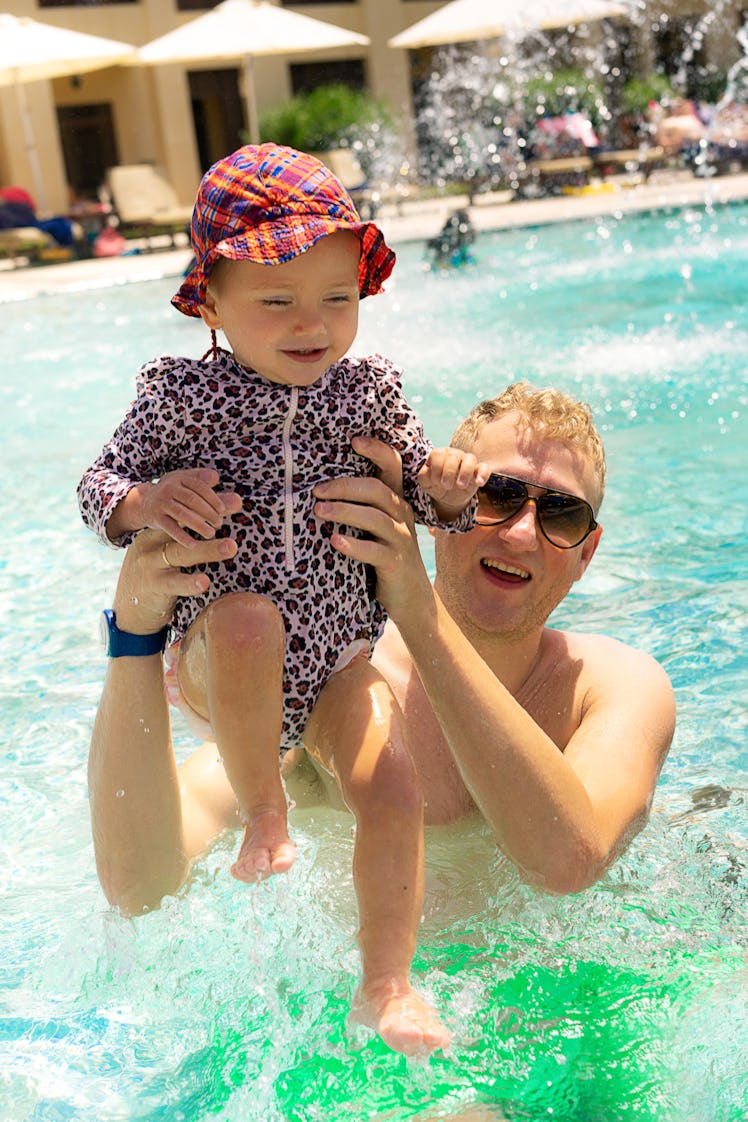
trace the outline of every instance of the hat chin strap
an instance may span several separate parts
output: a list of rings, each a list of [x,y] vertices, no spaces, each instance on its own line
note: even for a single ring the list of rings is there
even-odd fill
[[[218,360],[219,351],[222,349],[218,347],[216,330],[212,328],[210,329],[211,341],[211,346],[208,351],[206,351],[201,360],[203,361],[209,357],[214,361]]]

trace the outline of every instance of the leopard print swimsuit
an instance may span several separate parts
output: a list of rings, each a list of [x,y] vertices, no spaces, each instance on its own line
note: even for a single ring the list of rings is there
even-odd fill
[[[397,448],[402,457],[405,495],[420,522],[440,527],[430,499],[417,485],[417,474],[432,448],[403,393],[399,369],[381,356],[341,359],[313,385],[304,387],[276,384],[241,366],[227,352],[207,361],[163,356],[143,366],[137,377],[138,395],[122,423],[82,479],[77,492],[82,518],[107,546],[127,547],[134,534],[110,542],[104,529],[115,508],[133,486],[177,469],[212,466],[220,475],[219,489],[239,492],[244,506],[218,534],[235,538],[239,550],[233,559],[197,568],[211,574],[211,586],[204,595],[178,600],[171,626],[171,641],[178,642],[206,605],[225,593],[247,589],[270,597],[281,612],[287,631],[282,752],[297,744],[322,688],[348,651],[373,646],[384,628],[385,612],[373,596],[365,565],[340,555],[329,543],[333,527],[314,517],[314,486],[336,476],[374,474],[373,464],[352,452],[351,438],[364,434],[376,436]],[[459,521],[442,528],[462,531],[471,527],[474,507],[469,506]]]

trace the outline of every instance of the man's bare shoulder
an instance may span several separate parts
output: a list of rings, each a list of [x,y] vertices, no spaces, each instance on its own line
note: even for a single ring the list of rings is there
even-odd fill
[[[660,730],[660,740],[670,740],[675,722],[675,704],[672,685],[663,667],[649,654],[606,635],[574,632],[558,632],[548,629],[546,634],[549,638],[545,662],[554,665],[556,683],[564,680],[564,666],[573,678],[573,690],[577,706],[577,718],[580,724],[595,712],[601,719],[622,720],[628,724],[641,725]]]
[[[623,690],[628,697],[635,682],[647,681],[651,688],[670,695],[671,686],[665,671],[651,655],[604,634],[578,632],[545,628],[541,642],[542,656],[538,661],[533,677],[547,680],[550,669],[558,689],[563,678],[573,677],[576,689],[590,690],[603,689],[617,694]],[[411,656],[395,625],[389,620],[377,645],[372,660],[395,688],[412,680],[414,670]]]
[[[556,640],[568,653],[567,664],[578,667],[575,693],[576,711],[572,729],[564,747],[565,758],[583,784],[593,804],[601,813],[611,840],[611,854],[617,852],[646,821],[657,779],[673,739],[676,715],[673,689],[665,670],[652,656],[611,637],[597,634],[565,633]]]
[[[628,675],[643,675],[669,685],[669,679],[661,666],[651,655],[604,634],[563,631],[547,628],[545,634],[548,652],[552,657],[567,660],[575,665],[588,682],[605,681],[612,675],[624,679]]]

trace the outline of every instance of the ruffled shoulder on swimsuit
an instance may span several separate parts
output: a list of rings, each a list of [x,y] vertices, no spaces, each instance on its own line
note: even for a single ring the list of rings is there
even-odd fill
[[[381,385],[395,387],[402,393],[403,371],[391,360],[379,354],[374,354],[361,357],[347,356],[334,365],[328,372],[332,389],[336,392],[348,393],[363,392]]]
[[[229,353],[221,351],[215,359],[207,360],[190,358],[182,356],[162,355],[147,362],[138,370],[135,380],[138,394],[160,386],[176,388],[193,386],[210,378],[222,378],[226,376],[241,376],[243,369]]]

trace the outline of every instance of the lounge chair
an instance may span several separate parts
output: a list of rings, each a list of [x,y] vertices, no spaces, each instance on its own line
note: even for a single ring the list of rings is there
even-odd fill
[[[150,238],[157,235],[168,234],[173,245],[175,234],[187,231],[191,220],[193,206],[181,205],[172,186],[162,171],[150,164],[112,166],[106,173],[106,180],[120,231],[127,237],[144,237],[150,246]]]
[[[0,229],[0,260],[8,260],[14,265],[66,259],[73,255],[68,251],[62,251],[64,258],[60,254],[60,248],[50,235],[35,226]]]
[[[589,174],[593,168],[593,159],[587,155],[579,155],[553,158],[542,158],[528,160],[519,181],[518,195],[523,196],[531,196],[536,194],[559,193],[563,187],[583,187],[589,183]]]
[[[604,178],[620,172],[640,172],[646,182],[653,170],[662,167],[667,161],[667,156],[664,149],[658,145],[643,145],[639,148],[602,150],[596,153],[594,157],[595,167]]]
[[[341,182],[349,193],[357,209],[362,216],[368,219],[374,218],[379,197],[378,193],[369,186],[366,175],[353,151],[348,148],[342,148],[313,153]]]

